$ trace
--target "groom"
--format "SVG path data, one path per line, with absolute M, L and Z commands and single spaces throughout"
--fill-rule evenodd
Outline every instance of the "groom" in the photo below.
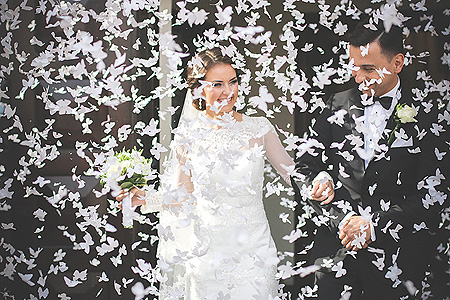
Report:
M 421 281 L 424 277 L 428 262 L 436 249 L 434 237 L 441 219 L 440 211 L 448 205 L 449 184 L 450 178 L 448 170 L 450 154 L 442 155 L 450 148 L 444 141 L 450 141 L 448 123 L 437 115 L 443 113 L 436 102 L 425 99 L 433 105 L 430 109 L 411 97 L 408 82 L 402 82 L 398 76 L 404 65 L 402 29 L 393 25 L 387 33 L 380 20 L 377 31 L 366 27 L 367 21 L 362 21 L 348 38 L 351 74 L 359 86 L 331 96 L 326 107 L 313 126 L 311 137 L 319 141 L 319 146 L 296 160 L 296 175 L 292 179 L 294 188 L 311 204 L 318 216 L 314 219 L 318 227 L 311 255 L 313 262 L 322 268 L 314 275 L 318 289 L 318 299 L 335 300 L 342 299 L 399 299 L 406 296 L 414 300 L 422 286 Z

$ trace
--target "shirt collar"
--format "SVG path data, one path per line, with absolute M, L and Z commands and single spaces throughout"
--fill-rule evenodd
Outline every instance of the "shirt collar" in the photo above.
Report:
M 395 97 L 400 86 L 400 79 L 397 75 L 397 83 L 391 90 L 386 93 L 382 95 L 379 96 L 382 97 L 386 97 L 386 96 L 390 97 L 395 98 Z
M 392 101 L 390 109 L 387 111 L 392 112 L 393 108 L 397 105 L 399 98 L 398 100 L 398 92 L 400 88 L 400 79 L 397 75 L 397 84 L 395 85 L 393 89 L 382 95 L 379 97 L 392 97 L 393 101 Z

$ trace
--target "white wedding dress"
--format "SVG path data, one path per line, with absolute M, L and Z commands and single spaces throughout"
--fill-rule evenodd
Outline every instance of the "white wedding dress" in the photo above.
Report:
M 174 158 L 176 179 L 165 177 L 166 182 L 173 181 L 163 186 L 162 201 L 171 208 L 160 211 L 158 265 L 161 270 L 160 299 L 275 299 L 278 294 L 278 283 L 276 275 L 278 261 L 276 248 L 272 238 L 263 203 L 264 157 L 268 159 L 286 181 L 289 177 L 285 166 L 292 166 L 294 163 L 283 147 L 271 123 L 264 117 L 250 117 L 243 115 L 243 121 L 237 122 L 229 116 L 216 126 L 212 126 L 203 118 L 199 118 L 183 129 L 176 131 L 175 140 L 178 154 Z M 142 207 L 141 211 L 150 210 L 149 205 Z M 182 205 L 168 205 L 177 202 Z M 189 184 L 180 186 L 180 182 Z

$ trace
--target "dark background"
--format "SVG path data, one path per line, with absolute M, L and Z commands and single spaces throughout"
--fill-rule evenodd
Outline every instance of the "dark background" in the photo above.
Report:
M 152 226 L 135 223 L 134 229 L 122 229 L 119 218 L 106 213 L 106 197 L 96 198 L 91 192 L 92 188 L 100 189 L 99 183 L 86 176 L 81 176 L 86 182 L 85 188 L 78 188 L 72 179 L 72 168 L 77 167 L 77 174 L 82 174 L 88 167 L 85 160 L 76 155 L 76 141 L 100 142 L 104 136 L 103 127 L 99 124 L 109 116 L 116 124 L 116 129 L 124 124 L 135 124 L 139 119 L 147 123 L 152 118 L 158 119 L 158 102 L 152 100 L 140 114 L 132 114 L 132 103 L 125 103 L 114 109 L 103 106 L 88 116 L 95 121 L 91 126 L 92 134 L 84 135 L 79 121 L 70 115 L 51 115 L 38 97 L 46 86 L 44 82 L 26 93 L 23 100 L 14 99 L 22 87 L 23 76 L 16 67 L 6 78 L 1 78 L 1 90 L 7 90 L 8 99 L 0 99 L 2 102 L 14 104 L 26 132 L 46 127 L 46 119 L 55 119 L 53 130 L 62 134 L 62 138 L 48 137 L 42 141 L 51 146 L 59 140 L 62 144 L 58 149 L 60 153 L 56 160 L 47 162 L 43 168 L 30 167 L 30 171 L 36 176 L 30 176 L 24 184 L 15 179 L 9 191 L 14 191 L 10 211 L 0 211 L 0 223 L 14 222 L 16 230 L 0 230 L 0 270 L 8 264 L 7 257 L 12 257 L 8 243 L 16 250 L 13 256 L 20 257 L 20 250 L 30 259 L 29 249 L 43 248 L 42 253 L 35 259 L 36 268 L 28 271 L 25 264 L 17 264 L 16 271 L 24 274 L 33 273 L 32 281 L 37 282 L 40 270 L 45 278 L 45 288 L 49 289 L 48 299 L 59 299 L 58 295 L 65 293 L 73 299 L 115 299 L 132 297 L 130 288 L 122 288 L 122 297 L 114 290 L 114 281 L 124 286 L 122 278 L 138 278 L 129 268 L 136 265 L 136 259 L 143 258 L 154 266 L 156 243 L 152 247 L 147 246 L 148 251 L 133 251 L 128 247 L 128 255 L 122 255 L 122 264 L 115 268 L 109 259 L 117 255 L 117 251 L 98 257 L 93 245 L 89 254 L 74 249 L 74 245 L 58 226 L 64 226 L 82 221 L 81 217 L 77 216 L 71 202 L 67 202 L 64 210 L 55 209 L 41 196 L 25 196 L 24 186 L 29 185 L 39 176 L 63 183 L 72 190 L 80 193 L 84 206 L 99 205 L 98 214 L 105 214 L 105 219 L 119 230 L 108 234 L 124 244 L 129 245 L 142 239 L 138 232 L 157 234 Z M 441 62 L 445 43 L 450 42 L 448 37 L 439 33 L 449 26 L 449 19 L 442 12 L 449 7 L 448 1 L 427 1 L 428 12 L 415 12 L 406 4 L 398 10 L 412 17 L 406 24 L 412 33 L 405 43 L 414 46 L 410 53 L 417 55 L 425 50 L 431 54 L 427 57 L 413 60 L 413 64 L 405 67 L 401 75 L 405 82 L 417 82 L 418 88 L 424 89 L 424 82 L 416 79 L 418 70 L 427 70 L 435 82 L 450 78 L 449 67 Z M 336 55 L 330 51 L 331 47 L 338 44 L 339 38 L 332 31 L 318 25 L 318 33 L 309 28 L 297 33 L 300 37 L 296 45 L 299 50 L 307 41 L 314 41 L 314 49 L 307 53 L 299 51 L 297 58 L 298 68 L 304 71 L 309 79 L 315 75 L 312 67 L 334 58 L 334 67 L 338 67 Z M 33 35 L 45 43 L 51 41 L 51 32 L 63 36 L 56 28 L 47 29 L 43 14 L 35 15 L 34 10 L 40 4 L 37 0 L 26 3 L 34 9 L 21 14 L 23 23 L 19 29 L 14 31 L 14 40 L 19 42 L 20 47 L 27 45 L 26 51 L 34 57 L 43 49 L 28 44 Z M 19 161 L 29 149 L 9 140 L 8 135 L 2 132 L 0 163 L 5 166 L 0 183 L 0 189 L 8 178 L 15 177 L 21 168 Z M 0 275 L 0 299 L 30 299 L 32 294 L 36 296 L 39 285 L 29 286 L 14 273 L 14 281 Z M 177 36 L 177 43 L 185 46 L 183 50 L 192 54 L 195 50 L 192 39 L 215 24 L 206 23 L 192 28 L 186 24 L 173 26 L 173 34 Z M 293 131 L 298 136 L 302 136 L 316 113 L 300 113 L 296 110 Z M 88 281 L 73 288 L 67 288 L 63 276 L 70 277 L 75 269 L 80 270 L 88 269 Z M 305 13 L 307 23 L 318 23 L 318 5 L 297 2 L 297 9 Z M 69 268 L 68 272 L 48 273 L 50 265 L 59 265 L 53 261 L 54 253 L 61 248 L 66 254 L 64 260 Z M 149 94 L 158 84 L 158 79 L 141 76 L 134 83 L 139 89 L 141 94 Z M 432 16 L 440 36 L 434 36 L 421 30 L 416 34 L 412 28 L 420 24 L 424 27 L 427 22 L 420 19 L 425 15 Z M 136 139 L 141 139 L 145 154 L 149 152 L 153 140 L 134 134 L 117 148 L 139 146 Z M 284 289 L 297 296 L 302 286 L 311 284 L 311 277 L 303 278 L 297 277 Z M 342 85 L 332 84 L 321 90 L 316 87 L 310 91 L 322 92 L 325 100 L 333 93 L 353 86 L 353 81 Z M 104 9 L 104 1 L 81 1 L 87 7 L 99 12 Z M 99 38 L 104 32 L 89 24 L 80 24 L 79 28 L 90 32 Z M 144 58 L 150 57 L 152 48 L 144 46 L 131 55 Z M 33 217 L 33 212 L 40 207 L 48 213 L 44 223 Z M 311 237 L 297 240 L 295 248 L 298 253 L 311 242 Z M 45 195 L 51 195 L 58 190 L 58 186 L 47 185 L 38 191 Z M 349 32 L 358 22 L 342 15 L 339 19 L 349 26 Z M 177 91 L 172 103 L 182 106 L 184 91 Z M 218 1 L 199 1 L 198 6 L 213 11 L 212 5 Z M 2 116 L 0 120 L 0 129 L 11 127 L 11 121 Z M 67 228 L 68 233 L 77 234 L 77 242 L 84 236 L 73 226 Z M 368 1 L 358 1 L 359 8 L 377 7 Z M 63 64 L 69 65 L 78 61 L 52 62 L 52 67 L 56 69 Z M 242 15 L 233 17 L 234 25 L 245 25 Z M 32 34 L 25 25 L 34 19 L 37 27 Z M 145 46 L 147 36 L 143 30 L 135 32 Z M 97 282 L 103 271 L 109 276 L 109 282 Z M 88 262 L 97 257 L 103 262 L 96 268 Z M 135 16 L 138 21 L 149 17 L 141 10 Z M 281 3 L 273 1 L 271 9 L 282 10 Z M 0 25 L 1 39 L 7 31 L 3 21 Z M 9 60 L 4 57 L 0 57 L 1 66 L 8 66 Z M 173 15 L 177 14 L 177 1 L 172 1 Z M 307 260 L 307 255 L 297 255 L 295 261 Z M 22 1 L 8 1 L 9 7 L 14 7 Z M 45 226 L 42 234 L 34 233 L 36 229 Z M 88 230 L 94 238 L 97 233 L 89 226 Z M 308 231 L 314 232 L 314 225 L 307 224 Z M 310 100 L 312 93 L 307 93 L 304 100 Z M 173 119 L 173 125 L 177 124 L 178 112 Z M 300 206 L 295 214 L 303 214 Z M 148 216 L 152 222 L 157 219 L 153 216 Z M 317 48 L 325 49 L 323 55 Z M 156 169 L 159 162 L 154 160 Z M 227 1 L 226 5 L 234 4 Z M 129 87 L 124 90 L 129 93 Z

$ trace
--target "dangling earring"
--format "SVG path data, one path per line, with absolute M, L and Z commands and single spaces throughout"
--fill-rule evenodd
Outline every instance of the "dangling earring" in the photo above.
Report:
M 201 98 L 199 101 L 199 110 L 202 110 L 202 104 L 203 100 Z

